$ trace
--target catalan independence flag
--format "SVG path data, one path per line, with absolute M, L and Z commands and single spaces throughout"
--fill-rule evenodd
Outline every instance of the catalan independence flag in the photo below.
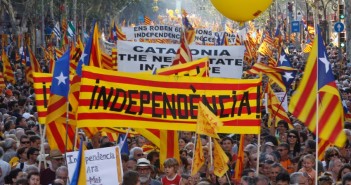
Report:
M 69 86 L 69 58 L 70 50 L 67 50 L 63 56 L 58 60 L 56 62 L 52 80 L 50 92 L 51 92 L 47 112 L 46 124 L 53 122 L 54 122 L 60 117 L 65 117 L 65 116 L 67 112 L 67 106 Z
M 86 183 L 86 163 L 84 152 L 85 152 L 83 141 L 81 141 L 80 147 L 79 149 L 77 161 L 75 169 L 73 175 L 72 180 L 70 185 L 85 185 Z
M 276 67 L 268 66 L 264 64 L 260 63 L 255 63 L 252 67 L 252 68 L 244 72 L 246 74 L 258 74 L 261 72 L 268 76 L 271 80 L 272 80 L 280 87 L 285 91 L 286 91 L 286 87 L 285 83 L 283 79 L 282 73 L 293 73 L 297 70 L 296 69 L 286 66 L 280 66 Z
M 304 72 L 304 75 L 297 89 L 291 98 L 289 106 L 289 111 L 312 131 L 322 139 L 330 142 L 330 143 L 340 147 L 343 146 L 346 140 L 346 136 L 343 130 L 344 126 L 344 115 L 342 103 L 339 91 L 338 91 L 330 63 L 327 57 L 326 51 L 319 29 L 318 30 L 318 34 L 313 43 L 312 49 L 308 58 Z M 317 100 L 317 93 L 318 95 L 318 107 L 316 106 Z M 316 132 L 318 126 L 318 134 Z

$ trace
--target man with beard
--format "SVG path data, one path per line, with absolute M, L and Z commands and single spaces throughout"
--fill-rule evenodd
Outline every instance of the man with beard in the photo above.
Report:
M 137 169 L 136 169 L 139 174 L 139 178 L 141 185 L 161 185 L 161 182 L 157 181 L 158 180 L 151 179 L 151 172 L 152 168 L 150 162 L 150 161 L 145 158 L 141 158 L 137 160 Z

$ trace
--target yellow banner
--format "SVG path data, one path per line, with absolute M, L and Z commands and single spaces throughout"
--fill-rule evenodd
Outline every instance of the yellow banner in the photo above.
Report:
M 116 72 L 97 68 L 89 66 L 84 66 L 82 76 L 79 103 L 77 117 L 77 127 L 123 127 L 148 128 L 170 130 L 177 130 L 196 131 L 196 125 L 199 102 L 201 101 L 224 123 L 217 132 L 226 133 L 246 133 L 257 134 L 260 130 L 260 109 L 261 79 L 252 79 L 248 80 L 236 79 L 214 78 L 179 76 L 167 76 Z

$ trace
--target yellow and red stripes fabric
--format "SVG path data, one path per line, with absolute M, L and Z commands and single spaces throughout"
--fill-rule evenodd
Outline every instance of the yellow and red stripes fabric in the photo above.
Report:
M 117 36 L 118 40 L 126 40 L 126 36 L 122 31 L 122 30 L 117 27 Z
M 178 103 L 174 102 L 175 110 L 162 110 L 164 108 L 147 105 L 143 103 L 143 108 L 137 104 L 129 109 L 134 111 L 138 110 L 137 114 L 126 114 L 127 107 L 123 107 L 120 111 L 113 111 L 108 107 L 113 105 L 121 106 L 125 100 L 117 100 L 114 105 L 112 95 L 116 84 L 120 90 L 127 92 L 146 91 L 151 92 L 162 91 L 164 94 L 163 98 L 169 98 L 175 100 L 181 97 L 184 99 L 188 96 L 193 95 L 199 96 L 194 103 L 195 107 L 202 96 L 202 101 L 213 102 L 204 104 L 222 106 L 223 113 L 219 108 L 215 111 L 216 115 L 226 115 L 221 121 L 225 124 L 220 128 L 219 132 L 226 132 L 231 131 L 240 133 L 244 133 L 248 130 L 253 133 L 258 133 L 260 122 L 259 115 L 261 114 L 259 109 L 260 105 L 261 83 L 261 79 L 244 80 L 236 79 L 227 79 L 194 77 L 150 75 L 124 73 L 111 71 L 88 66 L 84 66 L 83 71 L 79 101 L 78 116 L 78 127 L 124 127 L 145 128 L 183 130 L 195 131 L 196 127 L 196 116 L 197 112 L 196 108 L 192 108 L 191 117 L 188 109 L 184 112 L 183 108 L 177 109 Z M 233 105 L 229 97 L 236 98 L 239 103 L 243 97 L 249 106 L 239 108 L 241 103 Z M 164 102 L 162 96 L 154 96 L 154 105 L 160 103 Z M 144 96 L 140 99 L 137 94 L 129 95 L 134 101 L 147 100 Z M 171 111 L 180 115 L 187 113 L 188 117 L 180 119 L 178 116 L 173 116 Z M 95 98 L 108 98 L 110 92 L 111 94 L 110 99 L 105 99 L 104 104 Z M 225 100 L 215 96 L 230 96 Z M 179 105 L 180 107 L 186 100 L 180 100 Z M 167 118 L 163 119 L 161 114 L 162 112 Z M 227 115 L 233 112 L 233 118 Z M 222 105 L 216 105 L 221 103 L 222 101 Z M 97 118 L 100 122 L 96 122 Z
M 30 64 L 32 67 L 33 72 L 41 73 L 41 68 L 37 59 L 36 59 L 34 54 L 30 48 L 31 47 L 27 47 L 29 52 L 30 62 Z
M 113 62 L 112 57 L 105 53 L 106 52 L 101 52 L 101 66 L 103 69 L 112 70 L 113 70 L 114 65 Z
M 3 73 L 1 71 L 0 74 L 0 89 L 4 89 L 6 86 L 4 79 Z
M 178 138 L 178 133 L 172 130 L 160 130 L 160 159 L 161 169 L 163 169 L 163 165 L 164 161 L 168 158 L 175 158 L 179 163 L 180 161 L 179 151 Z
M 340 94 L 335 83 L 329 83 L 321 88 L 318 93 L 318 107 L 316 105 L 317 101 L 317 85 L 318 81 L 317 76 L 318 44 L 318 39 L 322 39 L 317 37 L 313 43 L 312 50 L 309 55 L 304 72 L 304 75 L 298 87 L 290 100 L 289 111 L 298 119 L 303 123 L 315 134 L 318 120 L 318 134 L 321 139 L 326 140 L 335 145 L 341 147 L 343 146 L 346 140 L 346 136 L 343 130 L 343 108 L 341 102 Z M 318 118 L 317 115 L 317 107 L 318 109 Z
M 112 53 L 111 53 L 113 68 L 112 66 L 112 70 L 117 71 L 118 70 L 117 63 L 118 65 L 117 60 L 117 56 L 118 52 L 117 54 L 117 48 L 112 48 Z
M 12 68 L 8 58 L 4 50 L 3 49 L 2 54 L 3 70 L 4 80 L 13 84 L 17 83 L 16 82 L 13 69 Z
M 95 22 L 93 34 L 93 38 L 91 48 L 90 59 L 89 64 L 90 66 L 101 67 L 101 52 L 99 44 L 99 35 L 98 26 Z

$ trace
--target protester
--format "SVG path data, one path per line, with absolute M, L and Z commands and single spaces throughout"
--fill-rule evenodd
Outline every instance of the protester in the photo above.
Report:
M 158 181 L 151 178 L 151 173 L 153 170 L 152 166 L 151 165 L 150 161 L 145 158 L 140 158 L 139 160 L 138 158 L 136 170 L 139 174 L 139 180 L 141 185 L 161 185 L 161 182 Z
M 64 164 L 64 160 L 63 155 L 59 150 L 55 149 L 50 151 L 50 155 L 49 156 L 51 163 L 50 167 L 40 172 L 40 181 L 42 185 L 47 185 L 53 182 L 56 178 L 57 173 L 57 169 Z

